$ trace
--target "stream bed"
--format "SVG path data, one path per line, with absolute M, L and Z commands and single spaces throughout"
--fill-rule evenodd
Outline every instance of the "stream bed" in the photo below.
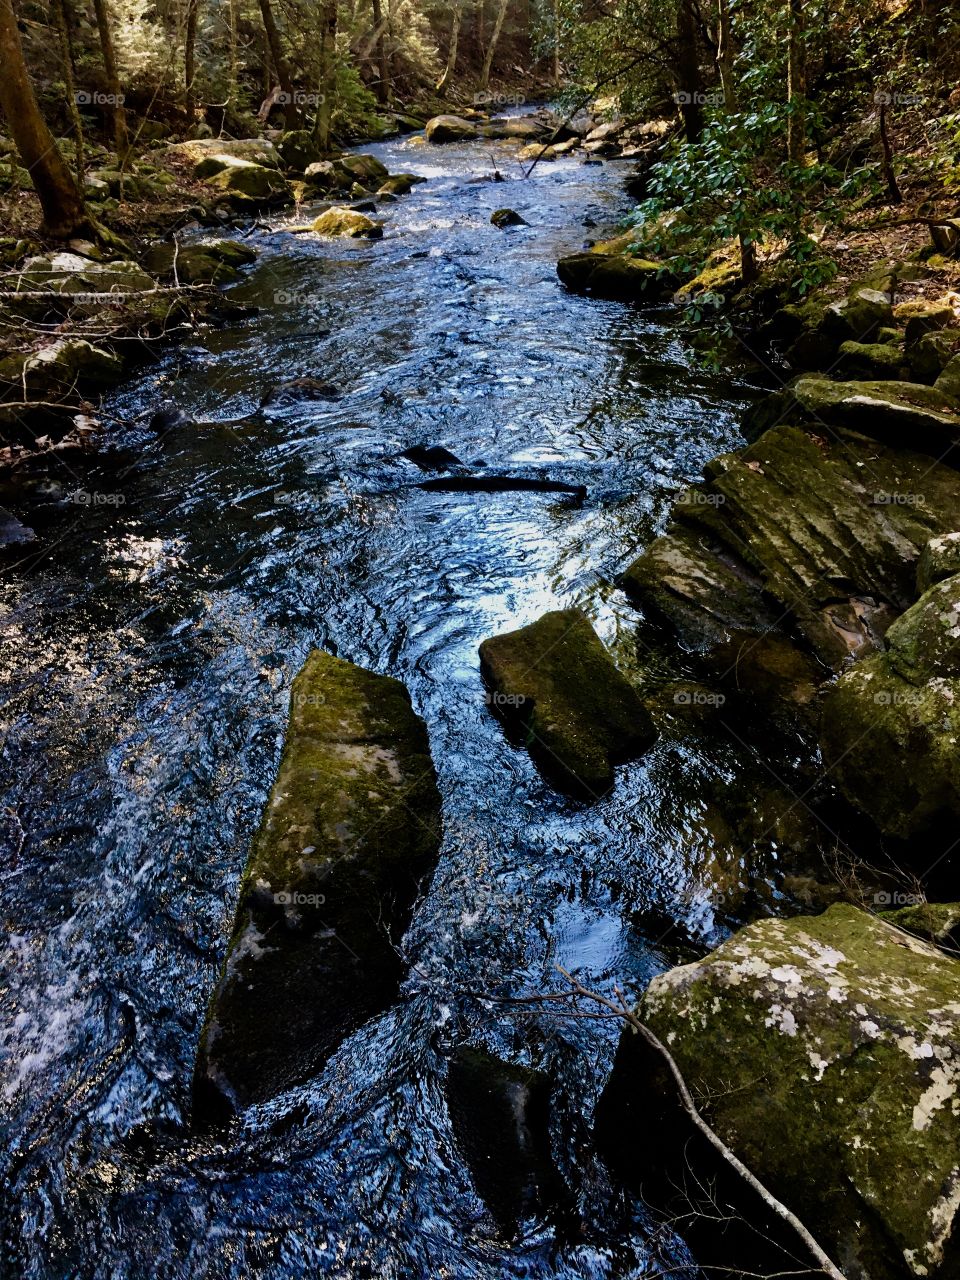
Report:
M 752 386 L 693 366 L 665 315 L 569 295 L 556 280 L 556 259 L 609 230 L 628 209 L 624 162 L 540 164 L 527 179 L 508 146 L 480 142 L 432 149 L 412 139 L 369 147 L 392 171 L 417 171 L 429 180 L 392 206 L 382 242 L 337 241 L 258 230 L 246 238 L 261 254 L 232 294 L 262 310 L 233 329 L 203 331 L 128 382 L 106 407 L 126 423 L 118 454 L 83 474 L 80 494 L 50 507 L 40 541 L 4 573 L 2 879 L 3 1275 L 30 1277 L 548 1277 L 642 1277 L 657 1261 L 682 1278 L 699 1275 L 681 1239 L 656 1228 L 648 1209 L 613 1182 L 591 1140 L 591 1115 L 609 1072 L 620 1026 L 488 998 L 558 990 L 557 963 L 600 992 L 638 991 L 675 956 L 650 919 L 677 923 L 706 944 L 723 935 L 700 871 L 709 853 L 711 796 L 752 785 L 763 769 L 749 745 L 713 735 L 663 735 L 647 757 L 618 769 L 613 793 L 589 807 L 553 791 L 489 711 L 479 674 L 478 643 L 557 607 L 584 607 L 624 671 L 643 686 L 683 673 L 682 655 L 651 639 L 615 577 L 662 526 L 672 498 L 715 455 L 740 443 L 737 424 Z M 250 1112 L 231 1129 L 197 1138 L 189 1129 L 190 1078 L 201 1022 L 227 942 L 241 869 L 279 758 L 290 683 L 312 645 L 403 680 L 428 727 L 445 810 L 443 855 L 402 946 L 410 966 L 399 1003 L 346 1040 L 316 1079 Z M 576 1209 L 563 1221 L 533 1216 L 508 1240 L 478 1197 L 452 1131 L 444 1093 L 446 1063 L 463 1043 L 548 1071 L 553 1083 L 552 1149 Z M 466 463 L 586 487 L 584 502 L 554 494 L 424 492 L 422 471 L 398 454 L 414 444 L 443 445 Z M 334 384 L 338 397 L 259 404 L 274 384 L 306 376 Z M 144 424 L 165 400 L 202 423 L 152 434 Z M 499 206 L 515 207 L 531 225 L 500 231 L 488 219 Z

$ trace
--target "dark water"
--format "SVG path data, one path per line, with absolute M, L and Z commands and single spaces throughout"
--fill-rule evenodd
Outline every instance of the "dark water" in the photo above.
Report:
M 615 792 L 589 809 L 562 798 L 506 740 L 483 701 L 476 646 L 484 637 L 575 601 L 587 610 L 624 669 L 643 685 L 661 680 L 680 658 L 639 638 L 637 617 L 613 579 L 661 525 L 673 493 L 717 453 L 734 445 L 747 388 L 692 367 L 664 318 L 565 294 L 554 273 L 557 256 L 581 246 L 585 216 L 608 228 L 625 209 L 621 165 L 542 164 L 527 182 L 507 150 L 488 143 L 429 150 L 410 141 L 375 148 L 393 171 L 415 169 L 430 180 L 394 206 L 380 244 L 257 233 L 261 259 L 235 294 L 264 308 L 258 319 L 231 331 L 204 332 L 114 396 L 110 410 L 132 422 L 167 398 L 202 419 L 234 418 L 254 409 L 271 383 L 306 374 L 336 383 L 341 399 L 272 407 L 240 426 L 181 427 L 156 440 L 132 425 L 133 462 L 81 477 L 93 500 L 54 511 L 37 549 L 5 574 L 3 888 L 4 1263 L 7 1274 L 35 1277 L 502 1277 L 642 1276 L 651 1226 L 644 1208 L 611 1183 L 591 1143 L 591 1113 L 610 1068 L 618 1026 L 565 1019 L 483 998 L 556 989 L 558 961 L 597 989 L 638 991 L 671 957 L 636 920 L 651 913 L 715 938 L 708 797 L 752 775 L 750 752 L 726 741 L 665 735 L 645 759 L 619 770 Z M 404 680 L 428 725 L 444 798 L 446 833 L 441 861 L 403 946 L 412 966 L 399 1004 L 346 1041 L 317 1080 L 250 1113 L 229 1135 L 198 1141 L 186 1129 L 193 1052 L 232 916 L 239 873 L 278 757 L 290 681 L 313 644 Z M 454 1143 L 443 1091 L 449 1053 L 466 1041 L 552 1072 L 554 1153 L 583 1218 L 574 1234 L 533 1219 L 507 1243 L 479 1200 Z M 465 461 L 588 486 L 582 507 L 546 494 L 426 494 L 398 451 L 415 443 L 444 444 Z M 504 233 L 487 221 L 498 206 L 515 206 L 533 225 Z M 683 1243 L 666 1235 L 660 1245 L 687 1276 Z M 496 156 L 509 181 L 476 185 Z

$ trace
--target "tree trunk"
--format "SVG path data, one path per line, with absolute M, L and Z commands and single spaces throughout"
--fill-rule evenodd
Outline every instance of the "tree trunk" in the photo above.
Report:
M 481 76 L 481 89 L 485 91 L 488 87 L 493 62 L 497 45 L 505 18 L 508 4 L 508 0 L 500 0 L 493 29 L 484 60 Z
M 803 164 L 805 153 L 805 114 L 803 104 L 805 92 L 805 64 L 803 34 L 803 0 L 789 0 L 787 44 L 787 101 L 790 108 L 787 126 L 787 145 L 788 159 L 798 166 Z
M 75 174 L 78 187 L 83 189 L 85 168 L 83 125 L 78 106 L 73 69 L 73 54 L 66 5 L 68 0 L 52 0 L 51 7 L 52 24 L 58 29 L 61 51 L 61 67 L 66 93 L 68 111 L 73 129 L 75 146 Z
M 731 39 L 730 17 L 728 0 L 717 0 L 718 24 L 718 35 L 716 59 L 726 109 L 731 112 L 736 111 L 736 92 L 733 80 L 733 53 Z
M 194 121 L 196 108 L 194 85 L 196 69 L 195 56 L 196 38 L 199 10 L 199 0 L 188 0 L 185 33 L 184 58 L 185 86 L 185 105 L 188 116 L 192 125 Z
M 384 37 L 386 25 L 383 15 L 381 0 L 372 0 L 372 13 L 374 36 L 373 46 L 376 52 L 376 62 L 378 70 L 378 79 L 376 83 L 376 95 L 379 102 L 384 105 L 389 102 L 391 94 L 390 74 Z
M 285 126 L 287 130 L 297 129 L 300 125 L 300 113 L 291 76 L 282 52 L 279 34 L 274 18 L 270 0 L 258 0 L 268 46 L 283 96 L 285 115 Z
M 44 232 L 53 238 L 66 239 L 93 234 L 94 228 L 85 210 L 82 195 L 59 151 L 53 137 L 40 112 L 27 70 L 11 0 L 0 0 L 0 62 L 4 70 L 0 78 L 0 106 L 24 167 L 28 169 L 42 207 Z
M 128 149 L 128 142 L 125 111 L 113 44 L 110 17 L 106 7 L 106 0 L 93 0 L 108 93 L 111 99 L 110 106 L 110 114 L 114 144 L 118 157 L 124 159 Z
M 436 92 L 440 93 L 445 89 L 456 66 L 459 37 L 463 12 L 464 0 L 454 0 L 452 15 L 452 24 L 447 61 L 442 75 L 436 85 Z
M 902 195 L 896 180 L 893 165 L 893 155 L 887 127 L 886 101 L 890 94 L 881 94 L 879 104 L 879 130 L 882 149 L 882 170 L 887 187 L 889 203 L 898 204 L 902 203 Z
M 238 51 L 237 0 L 228 0 L 229 44 L 229 101 L 231 106 L 237 103 L 239 98 Z
M 329 152 L 331 140 L 330 128 L 335 92 L 336 66 L 337 0 L 323 0 L 321 23 L 321 44 L 319 97 L 314 128 L 314 138 L 321 152 Z
M 735 113 L 738 107 L 736 87 L 733 76 L 733 62 L 734 58 L 731 37 L 731 27 L 728 0 L 717 0 L 718 24 L 718 38 L 716 59 L 721 81 L 725 107 L 728 113 Z M 738 235 L 741 260 L 741 277 L 744 284 L 752 283 L 759 274 L 754 241 L 741 231 Z
M 559 87 L 561 83 L 561 62 L 560 39 L 560 11 L 559 0 L 553 0 L 554 47 L 553 52 L 553 81 L 555 86 Z
M 677 11 L 677 52 L 675 72 L 678 86 L 677 101 L 683 123 L 685 140 L 693 143 L 699 139 L 703 126 L 703 87 L 698 52 L 697 28 L 694 14 L 689 0 L 680 0 Z

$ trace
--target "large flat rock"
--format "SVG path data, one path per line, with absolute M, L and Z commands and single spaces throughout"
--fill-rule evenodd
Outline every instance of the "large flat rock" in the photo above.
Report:
M 570 793 L 584 799 L 597 799 L 613 786 L 613 765 L 642 753 L 656 740 L 652 722 L 636 690 L 617 669 L 586 616 L 578 609 L 549 612 L 524 628 L 485 640 L 480 646 L 481 670 L 491 690 L 491 704 L 504 719 L 519 726 L 534 760 L 545 775 Z
M 194 1078 L 195 1119 L 200 1125 L 272 1096 L 313 1074 L 343 1037 L 393 999 L 404 967 L 396 952 L 418 893 L 437 856 L 440 834 L 440 803 L 426 730 L 400 681 L 371 673 L 322 651 L 313 651 L 292 686 L 288 731 L 278 772 L 241 881 L 239 903 L 224 965 L 203 1028 Z

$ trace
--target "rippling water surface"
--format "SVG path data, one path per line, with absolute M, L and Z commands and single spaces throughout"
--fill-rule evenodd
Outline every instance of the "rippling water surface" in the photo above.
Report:
M 591 1113 L 611 1063 L 618 1028 L 484 1001 L 484 994 L 555 990 L 558 961 L 598 989 L 640 989 L 670 958 L 638 921 L 653 912 L 711 936 L 711 903 L 697 888 L 705 795 L 753 766 L 727 744 L 665 736 L 645 759 L 620 769 L 614 793 L 589 809 L 557 795 L 506 737 L 484 704 L 476 649 L 482 638 L 576 601 L 588 611 L 625 671 L 646 685 L 679 660 L 639 638 L 637 615 L 614 585 L 617 574 L 661 526 L 672 495 L 714 455 L 734 445 L 746 388 L 693 368 L 662 317 L 564 293 L 554 263 L 626 212 L 622 163 L 540 165 L 526 181 L 508 149 L 490 143 L 431 149 L 410 140 L 373 148 L 393 171 L 416 170 L 430 180 L 394 206 L 379 244 L 255 232 L 260 259 L 234 293 L 262 308 L 258 318 L 230 331 L 202 331 L 112 398 L 136 461 L 83 477 L 86 489 L 124 500 L 52 510 L 38 549 L 6 573 L 3 846 L 4 1251 L 7 1274 L 35 1277 L 457 1277 L 642 1275 L 650 1230 L 643 1207 L 611 1183 L 591 1143 Z M 239 874 L 278 758 L 290 682 L 312 645 L 404 680 L 428 725 L 444 798 L 446 833 L 441 860 L 403 945 L 411 966 L 399 1004 L 346 1041 L 318 1079 L 248 1114 L 229 1134 L 198 1140 L 187 1129 L 190 1077 L 201 1020 L 227 940 Z M 450 1051 L 468 1042 L 549 1071 L 554 1082 L 553 1151 L 582 1217 L 574 1233 L 534 1219 L 506 1242 L 483 1206 L 454 1142 L 443 1090 Z M 416 488 L 421 472 L 396 455 L 415 443 L 443 444 L 467 463 L 586 485 L 585 503 L 538 494 L 437 494 Z M 340 399 L 257 407 L 271 384 L 305 374 L 337 384 Z M 155 439 L 136 422 L 166 399 L 204 421 L 252 416 L 241 425 L 181 427 Z M 488 223 L 492 209 L 514 206 L 532 225 L 503 233 Z M 476 182 L 499 163 L 507 182 Z M 682 1266 L 684 1244 L 667 1241 L 667 1253 Z

